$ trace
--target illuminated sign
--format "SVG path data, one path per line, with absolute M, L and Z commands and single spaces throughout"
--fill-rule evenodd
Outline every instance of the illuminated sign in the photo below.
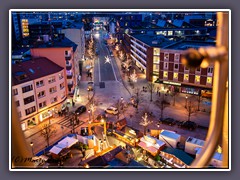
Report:
M 163 81 L 164 84 L 168 84 L 172 85 L 181 86 L 181 83 L 171 82 L 167 81 Z

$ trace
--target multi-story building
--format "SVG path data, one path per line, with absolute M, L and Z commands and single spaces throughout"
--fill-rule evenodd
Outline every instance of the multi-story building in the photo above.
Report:
M 64 69 L 50 60 L 44 57 L 39 57 L 31 60 L 12 65 L 12 97 L 15 101 L 18 114 L 21 125 L 22 130 L 25 130 L 42 122 L 49 121 L 52 116 L 60 110 L 62 102 L 66 100 L 67 94 L 66 84 L 65 79 Z
M 82 75 L 82 63 L 79 62 L 82 62 L 84 60 L 85 50 L 85 33 L 82 24 L 82 26 L 77 28 L 71 29 L 63 29 L 61 32 L 65 34 L 65 38 L 66 37 L 76 44 L 78 44 L 77 45 L 75 60 L 76 67 L 80 67 L 75 69 L 75 73 L 78 74 Z
M 64 68 L 64 76 L 67 78 L 64 80 L 67 85 L 67 94 L 69 95 L 73 95 L 75 91 L 75 88 L 79 82 L 80 79 L 79 74 L 79 67 L 78 60 L 76 54 L 79 53 L 75 50 L 77 50 L 77 44 L 76 44 L 68 39 L 63 37 L 57 41 L 50 41 L 46 43 L 39 44 L 35 47 L 30 49 L 32 57 L 45 57 L 49 59 L 55 63 L 63 68 Z
M 184 66 L 181 62 L 181 58 L 187 48 L 197 48 L 205 46 L 215 46 L 215 42 L 189 41 L 181 41 L 177 42 L 168 40 L 163 36 L 138 34 L 132 35 L 128 35 L 128 36 L 128 43 L 130 38 L 131 46 L 131 50 L 130 48 L 131 56 L 133 61 L 146 76 L 147 80 L 152 82 L 159 83 L 159 86 L 162 90 L 165 89 L 172 91 L 176 88 L 180 90 L 180 92 L 199 95 L 200 90 L 211 90 L 213 82 L 213 66 L 209 66 L 208 68 L 204 68 L 190 69 Z

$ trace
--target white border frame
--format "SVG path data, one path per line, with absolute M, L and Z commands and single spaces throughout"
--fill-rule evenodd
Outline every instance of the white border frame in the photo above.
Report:
M 229 158 L 228 156 L 229 162 L 229 168 L 227 169 L 151 169 L 140 169 L 142 168 L 136 169 L 69 169 L 44 169 L 46 168 L 38 169 L 13 169 L 11 166 L 11 122 L 12 116 L 10 111 L 9 116 L 9 171 L 231 171 L 231 10 L 229 9 L 10 9 L 9 12 L 9 77 L 12 78 L 11 73 L 11 69 L 12 61 L 11 57 L 12 45 L 12 12 L 35 12 L 33 11 L 40 12 L 59 12 L 57 11 L 66 12 L 73 12 L 77 11 L 88 12 L 138 12 L 167 12 L 165 11 L 174 12 L 187 12 L 191 11 L 198 12 L 221 12 L 219 11 L 225 12 L 225 11 L 229 13 L 229 64 L 229 70 L 228 74 L 229 76 L 228 89 L 229 87 L 228 93 L 229 99 L 228 97 L 229 105 L 229 130 L 228 134 L 229 138 Z M 12 92 L 12 83 L 9 83 L 9 111 L 11 110 L 12 106 L 12 100 L 11 102 L 12 96 L 11 97 Z M 9 82 L 11 82 L 11 79 L 9 79 Z

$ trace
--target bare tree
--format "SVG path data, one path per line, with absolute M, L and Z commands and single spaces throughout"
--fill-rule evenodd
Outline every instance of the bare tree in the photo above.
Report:
M 195 113 L 195 105 L 191 102 L 193 101 L 188 101 L 190 102 L 187 102 L 186 110 L 187 110 L 188 117 L 188 121 L 190 121 L 190 118 L 193 113 Z
M 142 102 L 142 99 L 141 96 L 142 98 L 141 94 L 141 90 L 138 88 L 136 88 L 134 92 L 134 104 L 136 108 L 137 111 L 136 111 L 138 114 L 138 107 L 140 102 Z
M 150 100 L 152 103 L 152 95 L 156 88 L 155 84 L 153 82 L 149 82 L 147 86 L 148 91 L 149 89 L 150 95 Z
M 175 106 L 176 98 L 176 96 L 180 95 L 179 94 L 179 90 L 175 88 L 174 89 L 174 90 L 171 94 L 171 95 L 173 98 L 173 106 Z
M 165 99 L 165 94 L 162 93 L 158 100 L 155 101 L 155 103 L 160 109 L 161 110 L 160 119 L 163 119 L 163 115 L 164 111 L 165 108 L 171 104 Z
M 41 134 L 45 139 L 47 143 L 47 146 L 49 146 L 49 142 L 51 137 L 55 135 L 57 131 L 55 127 L 54 127 L 49 124 L 44 124 L 43 126 L 42 124 L 41 133 Z
M 199 94 L 197 100 L 198 104 L 197 107 L 197 111 L 200 111 L 200 104 L 202 101 L 202 97 L 200 93 Z
M 152 123 L 153 122 L 149 120 L 146 112 L 143 117 L 142 115 L 142 119 L 140 123 L 139 124 L 144 127 L 144 135 L 146 135 L 146 130 L 148 126 L 148 125 Z
M 126 110 L 124 106 L 124 101 L 122 98 L 118 100 L 117 101 L 115 105 L 115 107 L 116 107 L 118 111 L 117 118 L 119 120 L 120 115 L 126 116 L 124 114 Z

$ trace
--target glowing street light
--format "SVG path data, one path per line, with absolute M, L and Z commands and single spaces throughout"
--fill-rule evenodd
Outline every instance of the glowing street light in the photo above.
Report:
M 105 63 L 109 63 L 110 65 L 111 61 L 110 58 L 107 56 L 105 56 Z
M 135 71 L 135 70 L 134 68 L 133 74 L 130 75 L 130 79 L 134 82 L 137 82 L 137 75 Z
M 89 119 L 89 124 L 90 122 L 90 115 L 91 111 L 89 110 L 88 109 Z
M 32 149 L 32 155 L 34 156 L 33 146 L 33 142 L 30 142 L 30 145 Z
M 185 108 L 187 108 L 187 102 L 188 96 L 186 94 L 185 101 L 186 99 L 185 104 Z

